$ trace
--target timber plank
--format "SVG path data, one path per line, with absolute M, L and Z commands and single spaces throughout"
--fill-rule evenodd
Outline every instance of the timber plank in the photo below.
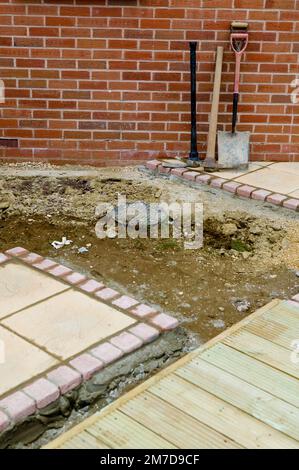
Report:
M 299 409 L 250 384 L 203 360 L 199 357 L 190 363 L 176 371 L 176 374 L 188 381 L 202 388 L 208 392 L 246 412 L 257 419 L 282 432 L 295 439 L 299 440 L 299 430 L 298 426 L 299 418 Z
M 299 445 L 292 439 L 258 420 L 239 409 L 231 405 L 177 376 L 172 374 L 150 388 L 149 392 L 166 401 L 173 406 L 186 413 L 247 448 L 255 449 L 262 448 L 294 448 L 298 449 Z
M 100 438 L 109 448 L 129 449 L 153 449 L 157 448 L 162 449 L 175 448 L 175 446 L 162 437 L 156 434 L 149 429 L 132 419 L 128 416 L 118 411 L 117 410 L 101 419 L 96 422 L 87 429 L 89 433 L 96 438 Z
M 298 335 L 299 323 L 299 307 L 298 310 L 298 314 L 295 309 L 288 304 L 283 302 L 280 303 L 280 304 L 264 313 L 265 314 L 261 317 L 270 322 L 274 321 L 278 322 L 286 326 L 290 331 L 294 331 L 294 334 Z
M 298 379 L 299 379 L 299 370 L 298 365 L 293 363 L 291 360 L 291 352 L 284 348 L 265 339 L 255 335 L 249 332 L 245 329 L 241 329 L 226 339 L 222 342 L 242 352 L 247 355 L 267 364 Z
M 86 431 L 84 431 L 64 442 L 61 446 L 58 447 L 61 449 L 107 449 L 110 447 L 108 447 L 100 440 L 95 438 Z
M 144 426 L 163 436 L 167 436 L 167 439 L 179 448 L 196 448 L 200 449 L 211 448 L 242 448 L 242 446 L 219 433 L 182 412 L 168 403 L 145 391 L 144 393 L 125 403 L 121 407 L 121 411 L 131 417 Z
M 299 408 L 299 381 L 288 375 L 243 353 L 224 344 L 220 343 L 200 354 L 202 359 L 257 387 Z
M 293 350 L 292 344 L 295 339 L 299 339 L 299 320 L 297 329 L 291 329 L 280 321 L 280 318 L 270 320 L 265 318 L 260 318 L 247 325 L 244 329 L 245 330 L 257 336 L 259 336 L 280 346 L 291 351 Z

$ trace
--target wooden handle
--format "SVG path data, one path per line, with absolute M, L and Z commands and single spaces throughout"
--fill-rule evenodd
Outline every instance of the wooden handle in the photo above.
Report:
M 217 133 L 218 116 L 219 104 L 220 91 L 222 70 L 223 56 L 223 47 L 217 47 L 217 54 L 215 76 L 214 81 L 213 98 L 211 111 L 210 118 L 210 122 L 208 138 L 207 158 L 211 158 L 215 160 L 216 139 Z

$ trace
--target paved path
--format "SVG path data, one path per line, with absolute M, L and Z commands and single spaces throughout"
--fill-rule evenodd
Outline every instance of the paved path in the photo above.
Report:
M 225 170 L 218 172 L 213 172 L 212 174 L 219 177 L 237 182 L 242 184 L 260 188 L 275 193 L 279 193 L 294 198 L 299 198 L 299 162 L 282 162 L 278 163 L 262 162 L 256 162 L 249 165 L 248 171 L 233 171 Z
M 124 295 L 63 265 L 20 247 L 16 247 L 0 255 L 0 433 L 11 431 L 16 424 L 57 400 L 61 396 L 82 384 L 106 366 L 156 339 L 162 332 L 177 327 L 178 321 L 171 316 L 158 312 L 150 306 L 141 303 L 136 299 Z
M 275 300 L 195 351 L 125 395 L 114 403 L 61 436 L 46 447 L 51 448 L 254 448 L 299 448 L 299 364 L 292 361 L 293 341 L 299 339 L 299 302 Z
M 250 163 L 247 170 L 226 170 L 210 172 L 203 172 L 203 168 L 169 168 L 162 165 L 163 160 L 153 160 L 146 163 L 146 168 L 155 173 L 165 175 L 187 181 L 194 186 L 208 185 L 212 188 L 217 189 L 222 189 L 227 192 L 237 196 L 265 202 L 278 206 L 282 206 L 290 210 L 299 211 L 299 162 L 282 162 L 278 163 L 268 162 L 257 162 Z

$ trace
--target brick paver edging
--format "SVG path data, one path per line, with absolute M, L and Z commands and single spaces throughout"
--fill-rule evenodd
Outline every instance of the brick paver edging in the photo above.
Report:
M 209 185 L 213 188 L 221 189 L 237 196 L 251 199 L 258 200 L 299 212 L 299 198 L 291 198 L 287 196 L 269 191 L 256 187 L 245 185 L 232 180 L 217 177 L 207 173 L 199 173 L 185 168 L 173 169 L 163 167 L 161 161 L 157 160 L 147 161 L 145 165 L 147 169 L 155 173 L 155 174 L 159 173 L 171 176 L 174 176 L 183 180 L 192 182 L 194 184 L 202 184 Z
M 80 386 L 84 382 L 88 380 L 96 373 L 126 355 L 155 340 L 164 332 L 175 329 L 178 325 L 178 320 L 168 314 L 160 313 L 155 309 L 134 299 L 106 286 L 102 283 L 91 279 L 64 266 L 21 247 L 16 247 L 0 254 L 0 265 L 15 259 L 61 280 L 71 287 L 76 288 L 88 295 L 93 296 L 117 309 L 124 310 L 126 314 L 134 318 L 138 322 L 112 337 L 108 340 L 104 340 L 89 350 L 80 354 L 65 364 L 60 365 L 23 388 L 7 396 L 0 401 L 0 435 L 4 432 L 10 431 L 17 424 L 54 402 L 61 396 Z

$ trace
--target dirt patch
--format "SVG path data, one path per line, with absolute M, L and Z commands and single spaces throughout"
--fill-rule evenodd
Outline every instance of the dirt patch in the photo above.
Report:
M 66 264 L 137 298 L 155 305 L 161 310 L 170 312 L 180 318 L 190 330 L 199 335 L 200 341 L 206 341 L 274 298 L 288 298 L 298 292 L 298 278 L 295 271 L 299 268 L 299 231 L 298 214 L 252 201 L 237 199 L 211 188 L 193 189 L 180 183 L 150 176 L 134 168 L 93 170 L 63 169 L 21 166 L 4 168 L 0 184 L 0 238 L 1 250 L 20 245 Z M 94 228 L 96 223 L 95 208 L 101 202 L 117 202 L 118 194 L 126 195 L 128 202 L 175 202 L 198 201 L 204 203 L 204 247 L 200 250 L 184 250 L 182 240 L 98 239 L 95 235 Z M 54 240 L 60 240 L 64 236 L 74 241 L 71 245 L 57 251 L 49 244 Z M 84 254 L 77 253 L 83 247 Z
M 6 211 L 8 215 L 17 215 L 62 217 L 62 221 L 67 221 L 71 218 L 91 222 L 95 219 L 95 206 L 101 202 L 110 202 L 113 204 L 117 202 L 118 194 L 125 194 L 130 202 L 137 201 L 141 194 L 147 202 L 152 202 L 156 200 L 155 194 L 156 190 L 147 184 L 128 179 L 124 180 L 120 178 L 95 178 L 91 179 L 79 178 L 66 178 L 44 177 L 38 176 L 34 178 L 10 178 L 4 181 L 0 179 L 0 210 Z

